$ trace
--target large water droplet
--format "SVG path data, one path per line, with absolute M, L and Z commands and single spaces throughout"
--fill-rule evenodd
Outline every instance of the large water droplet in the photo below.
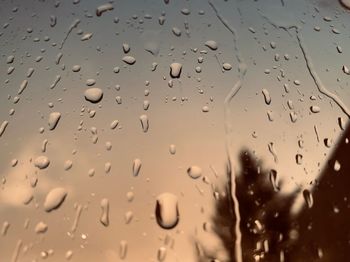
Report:
M 103 97 L 103 91 L 99 88 L 90 88 L 86 90 L 84 94 L 86 100 L 92 103 L 98 103 Z
M 155 215 L 156 213 L 156 219 L 159 226 L 165 229 L 171 229 L 175 227 L 178 223 L 179 221 L 178 198 L 173 194 L 169 193 L 163 193 L 157 197 L 156 204 Z
M 50 163 L 50 159 L 49 161 L 48 157 L 44 156 L 38 156 L 34 161 L 34 166 L 40 169 L 44 169 L 48 167 Z
M 173 78 L 179 78 L 181 74 L 182 68 L 182 64 L 178 63 L 172 63 L 170 66 L 170 76 Z
M 146 132 L 148 131 L 149 127 L 149 121 L 147 115 L 141 115 L 140 118 L 140 120 L 143 132 L 147 133 Z
M 50 113 L 48 121 L 49 130 L 54 130 L 56 127 L 61 117 L 61 113 L 57 112 L 53 112 L 51 113 Z
M 50 212 L 51 211 L 59 208 L 64 201 L 67 195 L 67 190 L 64 188 L 58 187 L 53 189 L 47 194 L 47 195 L 44 202 L 44 209 L 46 212 Z

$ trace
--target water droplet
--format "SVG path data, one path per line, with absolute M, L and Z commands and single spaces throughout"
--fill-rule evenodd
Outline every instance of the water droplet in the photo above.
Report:
M 209 107 L 207 106 L 203 106 L 202 108 L 202 112 L 206 113 L 209 112 Z
M 143 104 L 143 108 L 144 110 L 148 110 L 150 105 L 150 102 L 148 100 L 144 100 Z
M 176 146 L 173 144 L 172 143 L 169 147 L 169 150 L 170 154 L 174 155 L 175 153 L 176 155 Z
M 119 255 L 120 259 L 125 259 L 127 255 L 128 245 L 127 241 L 123 240 L 121 241 L 120 242 L 119 251 Z
M 93 35 L 93 33 L 88 33 L 84 34 L 81 38 L 81 41 L 85 41 L 91 39 Z
M 275 192 L 279 191 L 280 189 L 277 182 L 277 171 L 273 169 L 271 169 L 269 175 L 270 181 L 272 185 Z
M 79 72 L 81 70 L 81 66 L 79 65 L 75 65 L 72 67 L 72 71 L 75 72 Z
M 40 169 L 44 169 L 48 167 L 50 163 L 50 159 L 49 161 L 48 157 L 44 156 L 38 156 L 34 161 L 34 166 Z
M 334 171 L 338 172 L 341 168 L 341 165 L 338 160 L 335 160 L 334 167 L 333 166 Z
M 73 164 L 74 163 L 70 160 L 66 160 L 64 164 L 64 170 L 67 171 L 71 169 Z
M 223 69 L 226 71 L 228 71 L 232 69 L 232 65 L 228 63 L 223 63 Z
M 49 130 L 54 130 L 56 127 L 61 117 L 61 113 L 57 112 L 53 112 L 49 114 L 48 122 Z
M 271 101 L 271 98 L 268 90 L 266 89 L 262 89 L 262 93 L 264 97 L 265 103 L 268 105 L 270 105 Z
M 125 54 L 129 52 L 130 51 L 130 47 L 129 44 L 125 43 L 122 45 L 123 50 Z
M 321 107 L 317 106 L 314 105 L 310 107 L 310 111 L 313 113 L 319 113 L 320 112 L 320 108 Z
M 182 10 L 181 8 L 181 13 L 185 15 L 189 15 L 190 14 L 190 10 L 187 8 L 183 8 Z
M 9 122 L 7 121 L 3 121 L 0 127 L 0 138 L 2 136 L 6 129 L 6 127 L 7 127 Z
M 98 16 L 98 17 L 102 15 L 104 12 L 109 11 L 114 9 L 112 4 L 111 3 L 107 3 L 102 5 L 101 5 L 97 7 L 96 12 L 96 16 Z
M 51 211 L 59 208 L 64 201 L 67 195 L 67 190 L 64 188 L 58 187 L 53 189 L 47 194 L 43 205 L 46 212 L 51 212 Z
M 212 40 L 209 40 L 205 42 L 205 46 L 209 47 L 211 50 L 216 50 L 218 49 L 218 45 L 216 41 Z
M 73 251 L 69 250 L 65 253 L 65 256 L 66 260 L 70 260 L 71 259 L 73 255 Z
M 36 225 L 35 230 L 35 231 L 37 234 L 41 234 L 46 232 L 48 228 L 47 224 L 44 223 L 44 222 L 40 222 Z
M 169 193 L 163 193 L 157 197 L 156 204 L 155 215 L 156 213 L 156 218 L 158 225 L 164 229 L 171 229 L 175 227 L 178 223 L 179 221 L 178 198 L 173 194 Z
M 126 195 L 128 202 L 132 202 L 134 198 L 134 193 L 131 191 L 129 191 L 129 193 L 128 191 Z
M 135 160 L 134 158 L 132 170 L 133 172 L 133 176 L 136 176 L 134 177 L 138 176 L 142 165 L 142 163 L 140 159 L 136 158 Z
M 172 63 L 170 66 L 170 76 L 173 78 L 179 78 L 181 74 L 182 68 L 182 64 L 178 63 Z
M 105 199 L 102 199 L 100 204 L 102 212 L 101 214 L 100 221 L 102 224 L 103 225 L 106 227 L 109 225 L 109 200 L 107 198 L 103 198 Z
M 113 120 L 110 125 L 110 128 L 113 130 L 118 126 L 119 122 L 118 120 Z
M 308 208 L 311 208 L 313 205 L 313 199 L 312 195 L 310 191 L 306 189 L 307 190 L 303 190 L 303 196 L 305 200 L 305 201 L 307 204 Z
M 350 9 L 350 0 L 340 0 L 340 2 L 345 8 Z
M 350 70 L 347 66 L 343 65 L 342 69 L 345 74 L 350 75 Z
M 296 154 L 296 163 L 299 165 L 301 165 L 303 161 L 303 156 L 300 154 Z
M 103 97 L 103 91 L 99 88 L 90 88 L 86 90 L 84 94 L 86 100 L 92 103 L 96 103 L 100 102 Z
M 179 37 L 180 35 L 181 37 L 181 33 L 182 33 L 180 29 L 176 27 L 174 27 L 173 26 L 172 31 L 174 35 Z
M 140 118 L 140 120 L 143 132 L 147 133 L 146 132 L 148 131 L 149 127 L 149 121 L 147 115 L 141 115 Z
M 136 59 L 134 57 L 130 56 L 124 56 L 122 60 L 126 63 L 130 65 L 133 65 L 136 61 Z
M 157 258 L 159 262 L 161 262 L 165 260 L 166 258 L 167 253 L 167 249 L 164 247 L 160 247 L 158 250 L 157 254 Z
M 125 222 L 127 224 L 128 224 L 132 221 L 133 217 L 133 212 L 131 211 L 127 211 L 124 216 Z
M 87 87 L 88 86 L 92 86 L 95 85 L 96 81 L 95 79 L 87 79 L 86 82 Z
M 188 175 L 192 178 L 195 179 L 197 179 L 202 176 L 202 169 L 199 167 L 194 165 L 194 166 L 189 167 L 187 170 Z

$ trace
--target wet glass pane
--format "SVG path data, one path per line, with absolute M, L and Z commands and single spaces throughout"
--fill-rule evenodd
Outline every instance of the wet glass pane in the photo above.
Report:
M 103 1 L 81 0 L 0 0 L 0 13 L 0 261 L 179 261 L 183 262 L 276 261 L 348 261 L 350 205 L 349 155 L 350 77 L 350 2 L 346 0 L 190 0 L 127 0 Z

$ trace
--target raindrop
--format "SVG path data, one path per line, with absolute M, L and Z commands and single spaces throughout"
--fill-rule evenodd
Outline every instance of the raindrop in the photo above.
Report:
M 310 107 L 310 111 L 313 113 L 319 113 L 320 112 L 320 108 L 321 107 L 317 106 L 314 105 Z
M 202 169 L 199 167 L 194 165 L 194 166 L 189 167 L 187 170 L 188 175 L 192 178 L 195 179 L 197 179 L 202 176 Z
M 121 241 L 120 242 L 119 251 L 119 255 L 120 259 L 125 259 L 127 255 L 128 245 L 127 241 L 123 240 Z
M 1 125 L 0 126 L 0 137 L 1 137 L 6 129 L 6 127 L 7 127 L 9 122 L 7 121 L 3 121 Z
M 72 67 L 72 71 L 75 72 L 79 72 L 81 70 L 81 66 L 79 65 L 75 65 Z
M 56 127 L 61 117 L 61 113 L 57 112 L 53 112 L 49 114 L 48 122 L 49 130 L 54 130 Z
M 38 156 L 34 161 L 34 166 L 40 169 L 44 169 L 48 167 L 50 163 L 50 159 L 49 161 L 48 157 L 44 156 Z
M 156 213 L 156 218 L 158 225 L 164 229 L 171 229 L 175 227 L 178 223 L 179 221 L 178 198 L 173 194 L 169 193 L 163 193 L 157 197 L 156 204 L 155 215 Z
M 296 162 L 299 166 L 300 165 L 302 164 L 303 156 L 300 154 L 296 154 L 296 158 L 295 156 L 296 160 Z
M 174 35 L 179 37 L 180 35 L 181 37 L 181 33 L 182 33 L 180 29 L 176 27 L 174 27 L 173 26 L 172 31 Z
M 129 44 L 125 43 L 122 45 L 123 49 L 123 50 L 125 54 L 129 52 L 130 51 L 130 47 Z
M 132 170 L 133 172 L 133 176 L 136 176 L 134 177 L 138 176 L 142 165 L 142 163 L 140 159 L 136 158 L 135 160 L 134 158 Z
M 176 155 L 176 146 L 173 144 L 172 143 L 169 147 L 169 150 L 170 154 L 174 155 L 175 153 Z
M 133 217 L 133 212 L 131 211 L 127 211 L 124 216 L 125 222 L 127 224 L 128 224 L 132 221 Z
M 40 222 L 36 225 L 35 230 L 35 231 L 37 234 L 41 234 L 46 232 L 48 228 L 47 224 L 44 223 L 44 222 Z
M 218 49 L 218 45 L 216 41 L 212 40 L 209 40 L 205 42 L 205 46 L 209 47 L 211 50 L 216 50 Z
M 122 60 L 126 63 L 130 65 L 133 65 L 136 61 L 136 59 L 134 57 L 130 56 L 124 56 Z
M 306 189 L 307 190 L 303 190 L 303 195 L 304 199 L 307 204 L 308 208 L 311 208 L 313 205 L 313 199 L 312 195 L 310 191 Z
M 64 170 L 67 171 L 71 169 L 73 164 L 74 163 L 70 160 L 66 160 L 64 164 Z
M 106 4 L 105 4 L 98 6 L 96 10 L 96 14 L 97 16 L 101 16 L 104 12 L 109 11 L 114 9 L 112 4 L 108 3 Z
M 113 130 L 118 126 L 119 122 L 118 120 L 113 120 L 110 125 L 110 128 Z
M 333 166 L 334 171 L 338 172 L 341 168 L 341 165 L 338 160 L 335 160 L 334 167 Z
M 173 78 L 179 78 L 181 74 L 182 68 L 182 64 L 178 63 L 172 63 L 170 66 L 170 76 Z
M 202 108 L 202 112 L 206 113 L 209 112 L 209 107 L 207 106 L 203 106 Z
M 271 169 L 269 175 L 270 181 L 272 185 L 275 192 L 279 191 L 280 189 L 277 182 L 277 171 L 273 169 Z
M 223 65 L 223 69 L 226 71 L 228 71 L 232 69 L 232 65 L 228 63 L 224 63 Z
M 164 247 L 160 247 L 158 250 L 157 254 L 157 258 L 159 262 L 161 262 L 165 260 L 166 258 L 167 253 L 167 249 Z
M 102 199 L 100 204 L 102 212 L 101 214 L 100 221 L 102 224 L 103 225 L 106 227 L 109 225 L 109 200 L 107 198 L 103 198 L 105 199 Z
M 268 105 L 270 105 L 271 101 L 271 98 L 268 90 L 266 89 L 262 89 L 262 93 L 264 97 L 265 103 Z
M 97 103 L 101 101 L 103 97 L 103 91 L 99 88 L 90 88 L 86 90 L 84 94 L 86 100 L 92 103 Z
M 140 118 L 140 120 L 143 132 L 147 133 L 146 132 L 148 131 L 149 127 L 149 121 L 147 115 L 141 115 Z
M 59 208 L 64 201 L 67 195 L 67 190 L 64 188 L 58 187 L 53 189 L 47 194 L 43 205 L 46 212 L 51 212 L 51 211 Z

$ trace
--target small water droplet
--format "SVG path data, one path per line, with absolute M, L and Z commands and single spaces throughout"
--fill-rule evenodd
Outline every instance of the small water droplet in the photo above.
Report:
M 312 195 L 310 191 L 306 189 L 307 190 L 303 190 L 303 196 L 305 200 L 305 201 L 307 204 L 308 208 L 311 208 L 313 205 L 313 199 Z
M 101 214 L 100 221 L 106 228 L 109 224 L 109 200 L 107 198 L 103 198 L 105 199 L 102 199 L 100 204 L 101 208 Z
M 136 158 L 135 160 L 134 158 L 132 170 L 133 172 L 133 176 L 136 176 L 134 177 L 138 176 L 142 165 L 142 163 L 140 159 Z

